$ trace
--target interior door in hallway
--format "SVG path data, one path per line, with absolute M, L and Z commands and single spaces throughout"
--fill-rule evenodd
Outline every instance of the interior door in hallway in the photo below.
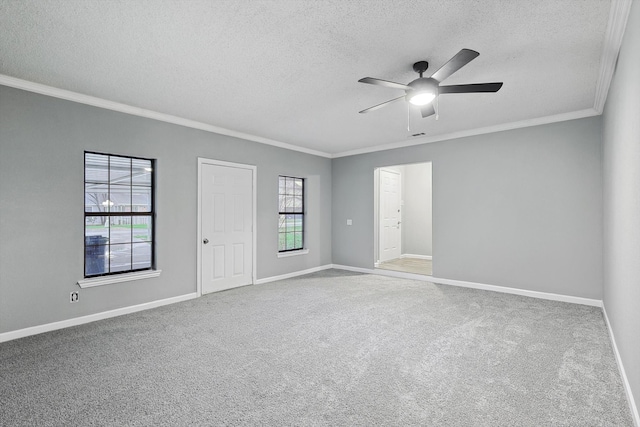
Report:
M 224 166 L 203 163 L 201 167 L 200 179 L 201 199 L 200 226 L 201 232 L 200 240 L 201 250 L 201 289 L 203 294 L 224 290 L 253 283 L 253 190 L 255 169 Z
M 380 246 L 379 255 L 381 262 L 401 257 L 401 208 L 400 173 L 390 170 L 380 169 L 379 176 L 380 181 L 379 186 L 379 222 L 380 224 L 379 237 Z

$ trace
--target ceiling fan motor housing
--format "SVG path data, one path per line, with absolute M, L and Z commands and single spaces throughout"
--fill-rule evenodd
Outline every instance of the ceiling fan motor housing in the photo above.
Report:
M 423 78 L 421 77 L 409 83 L 408 86 L 411 87 L 411 90 L 406 90 L 406 98 L 408 102 L 414 96 L 419 93 L 431 93 L 437 97 L 438 95 L 438 83 L 435 79 L 429 78 Z

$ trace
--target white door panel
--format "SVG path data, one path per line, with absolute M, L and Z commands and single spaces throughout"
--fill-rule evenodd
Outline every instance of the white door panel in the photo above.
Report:
M 394 171 L 380 169 L 380 179 L 379 189 L 380 193 L 380 206 L 379 213 L 380 231 L 379 235 L 381 244 L 379 256 L 381 262 L 401 257 L 401 216 L 400 207 L 401 203 L 400 174 Z
M 202 164 L 201 173 L 201 267 L 202 293 L 206 294 L 252 283 L 253 251 L 253 217 L 253 170 L 244 168 L 206 164 Z

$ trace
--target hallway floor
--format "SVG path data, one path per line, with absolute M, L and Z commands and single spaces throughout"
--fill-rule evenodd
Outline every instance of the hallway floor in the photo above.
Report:
M 408 258 L 397 258 L 393 260 L 386 261 L 378 264 L 377 268 L 389 270 L 432 276 L 432 260 L 423 259 L 406 257 Z

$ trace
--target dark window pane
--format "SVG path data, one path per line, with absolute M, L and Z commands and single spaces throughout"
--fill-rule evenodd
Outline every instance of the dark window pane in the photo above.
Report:
M 150 160 L 136 159 L 132 159 L 132 184 L 139 186 L 151 186 L 151 181 L 152 163 Z
M 293 195 L 293 185 L 294 179 L 292 178 L 288 178 L 287 176 L 286 181 L 286 190 L 285 190 L 287 195 Z
M 292 232 L 286 234 L 286 248 L 287 250 L 291 250 L 295 248 L 294 243 L 294 233 Z
M 85 212 L 109 212 L 108 193 L 108 184 L 86 183 L 85 186 Z
M 153 252 L 153 205 L 152 200 L 153 188 L 153 160 L 133 159 L 127 157 L 85 153 L 85 273 L 86 277 L 152 268 Z M 143 211 L 145 215 L 131 215 Z
M 85 218 L 85 275 L 87 276 L 103 274 L 108 272 L 108 259 L 109 227 L 108 217 L 92 216 Z
M 118 272 L 131 270 L 132 244 L 111 244 L 109 252 L 110 272 Z
M 108 272 L 108 250 L 109 246 L 105 245 L 87 245 L 87 242 L 96 241 L 100 238 L 86 237 L 85 240 L 85 276 L 90 276 L 104 274 Z
M 294 196 L 293 199 L 293 212 L 302 212 L 302 207 L 303 209 L 302 202 L 302 197 L 301 195 L 299 196 Z
M 284 251 L 302 249 L 303 245 L 304 226 L 303 221 L 304 207 L 303 209 L 304 197 L 304 179 L 300 178 L 287 177 L 279 176 L 279 182 L 278 207 L 280 213 L 278 227 L 278 251 Z
M 151 243 L 133 243 L 133 263 L 132 268 L 135 269 L 151 268 L 152 259 L 151 254 Z
M 294 219 L 293 215 L 287 215 L 286 222 L 286 228 L 287 232 L 290 232 L 294 230 Z
M 108 244 L 109 234 L 110 229 L 109 226 L 109 218 L 106 216 L 87 216 L 85 219 L 85 245 L 101 245 Z
M 110 156 L 110 161 L 109 174 L 110 172 L 109 181 L 112 184 L 122 184 L 131 185 L 131 159 L 129 158 L 113 156 Z
M 151 187 L 139 187 L 133 186 L 131 192 L 132 197 L 132 201 L 131 212 L 151 212 L 152 206 L 152 196 Z
M 299 215 L 293 215 L 293 230 L 298 232 L 302 232 L 303 228 L 303 215 L 297 214 Z
M 102 183 L 108 183 L 108 157 L 110 156 L 90 153 L 85 153 L 85 182 Z
M 132 216 L 111 216 L 110 219 L 110 244 L 121 243 L 128 243 L 132 242 L 132 225 L 131 227 L 132 220 Z
M 292 213 L 297 212 L 302 212 L 302 200 L 301 196 L 286 196 L 286 203 L 285 201 L 286 207 L 284 211 L 284 212 L 288 212 Z
M 133 242 L 151 242 L 153 234 L 152 233 L 152 216 L 132 216 L 132 224 Z
M 112 184 L 110 187 L 110 197 L 108 203 L 110 206 L 110 212 L 131 212 L 131 188 L 129 185 L 117 184 Z

